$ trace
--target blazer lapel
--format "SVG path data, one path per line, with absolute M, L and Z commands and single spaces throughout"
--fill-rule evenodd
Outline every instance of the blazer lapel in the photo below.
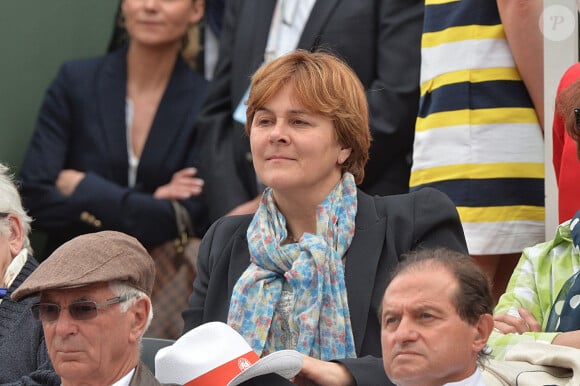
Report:
M 251 3 L 254 8 L 251 13 L 255 15 L 255 19 L 252 23 L 253 25 L 248 27 L 249 31 L 252 31 L 251 41 L 256 43 L 252 44 L 253 50 L 252 54 L 248 57 L 252 60 L 252 64 L 249 68 L 255 70 L 263 63 L 273 15 L 276 4 L 276 0 L 269 0 L 267 1 L 248 1 L 244 3 Z
M 126 135 L 126 117 L 125 113 L 126 99 L 126 49 L 121 49 L 106 57 L 103 69 L 103 76 L 97 87 L 96 102 L 100 108 L 98 108 L 104 142 L 109 153 L 108 159 L 111 165 L 123 165 L 123 167 L 113 167 L 109 168 L 112 180 L 121 184 L 127 184 L 127 169 L 128 161 Z
M 189 122 L 193 126 L 193 120 L 186 119 L 193 109 L 195 92 L 188 89 L 193 86 L 188 77 L 190 69 L 182 59 L 178 58 L 167 86 L 161 99 L 146 141 L 143 150 L 137 175 L 137 182 L 159 175 L 158 171 L 163 165 L 163 161 L 170 152 L 181 134 L 192 131 L 193 127 L 185 127 Z
M 358 196 L 358 206 L 356 218 L 356 232 L 346 256 L 345 271 L 345 281 L 348 298 L 358 300 L 354 302 L 349 302 L 350 318 L 356 343 L 356 352 L 360 352 L 364 338 L 373 290 L 375 283 L 376 272 L 385 241 L 386 227 L 386 217 L 378 218 L 373 198 L 359 191 Z M 361 259 L 364 259 L 364 264 L 361 264 Z
M 233 293 L 233 288 L 238 280 L 248 267 L 250 264 L 250 258 L 249 249 L 247 241 L 247 230 L 253 218 L 253 215 L 247 215 L 241 222 L 230 241 L 233 243 L 232 252 L 228 266 L 228 298 L 231 298 L 231 294 Z
M 320 35 L 330 16 L 335 7 L 339 4 L 340 0 L 326 0 L 322 1 L 316 1 L 309 18 L 305 26 L 298 44 L 298 48 L 301 48 L 311 50 L 320 43 Z

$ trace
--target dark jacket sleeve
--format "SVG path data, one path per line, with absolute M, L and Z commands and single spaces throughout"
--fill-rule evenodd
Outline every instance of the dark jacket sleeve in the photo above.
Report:
M 338 360 L 337 362 L 343 364 L 349 371 L 354 378 L 357 386 L 374 386 L 378 385 L 385 386 L 394 386 L 387 376 L 384 369 L 382 358 L 370 356 L 365 356 L 360 358 Z
M 213 321 L 226 321 L 229 308 L 229 302 L 235 283 L 249 264 L 249 255 L 246 238 L 246 231 L 253 216 L 249 215 L 223 217 L 214 223 L 207 232 L 202 240 L 198 254 L 197 269 L 197 274 L 193 284 L 193 291 L 189 299 L 189 308 L 182 312 L 184 323 L 184 333 L 206 322 Z
M 421 35 L 423 28 L 424 0 L 390 0 L 388 1 L 377 1 L 377 22 L 376 74 L 371 83 L 366 86 L 366 92 L 369 108 L 370 127 L 373 139 L 370 150 L 370 158 L 365 168 L 365 179 L 360 188 L 370 194 L 394 194 L 407 192 L 410 167 L 409 157 L 412 149 L 419 98 L 419 86 Z
M 240 20 L 239 9 L 244 1 L 226 1 L 222 32 L 220 38 L 220 52 L 213 79 L 208 88 L 208 93 L 198 121 L 198 128 L 201 140 L 197 143 L 202 146 L 197 151 L 203 154 L 200 167 L 205 180 L 204 190 L 209 212 L 209 218 L 211 222 L 216 220 L 238 205 L 248 201 L 256 195 L 256 188 L 248 187 L 244 177 L 243 162 L 238 162 L 236 143 L 237 137 L 245 135 L 242 126 L 233 120 L 232 114 L 239 102 L 233 94 L 235 76 L 241 75 L 234 71 L 232 52 L 236 39 L 236 32 L 239 23 L 247 24 L 247 20 Z M 250 74 L 246 74 L 247 79 L 237 80 L 249 83 Z
M 467 254 L 468 250 L 463 230 L 456 207 L 449 197 L 438 190 L 431 188 L 425 188 L 411 194 L 414 200 L 413 205 L 414 237 L 412 241 L 412 250 L 420 248 L 432 248 L 443 247 Z
M 203 323 L 203 313 L 207 296 L 211 272 L 210 261 L 211 247 L 213 243 L 216 228 L 219 222 L 219 220 L 211 226 L 203 238 L 199 249 L 197 262 L 196 275 L 193 285 L 193 291 L 189 298 L 189 308 L 182 312 L 182 316 L 184 320 L 184 333 L 198 326 Z

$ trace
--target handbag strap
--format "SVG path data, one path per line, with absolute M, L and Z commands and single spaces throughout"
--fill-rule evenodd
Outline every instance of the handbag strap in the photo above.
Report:
M 175 200 L 171 200 L 172 205 L 175 213 L 176 223 L 179 237 L 175 241 L 176 249 L 178 253 L 182 253 L 187 242 L 189 237 L 194 235 L 193 227 L 190 215 L 189 214 L 185 207 Z

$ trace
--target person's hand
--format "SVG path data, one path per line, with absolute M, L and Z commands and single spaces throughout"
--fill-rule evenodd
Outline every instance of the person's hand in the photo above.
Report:
M 323 361 L 304 355 L 304 360 L 302 368 L 300 372 L 293 380 L 294 383 L 300 386 L 309 386 L 313 385 L 324 386 L 353 386 L 356 384 L 354 379 L 346 367 L 340 363 Z
M 502 314 L 494 315 L 494 327 L 502 333 L 504 334 L 513 333 L 521 334 L 527 332 L 541 332 L 541 326 L 534 317 L 531 312 L 521 307 L 518 311 L 520 315 L 520 317 L 511 316 L 506 314 Z
M 252 214 L 256 212 L 259 206 L 261 195 L 258 195 L 258 196 L 250 201 L 247 202 L 239 205 L 226 214 L 226 216 Z
M 570 331 L 561 333 L 556 336 L 552 342 L 552 344 L 556 345 L 560 345 L 572 347 L 580 349 L 580 330 Z
M 158 199 L 173 199 L 177 200 L 182 199 L 187 199 L 191 197 L 200 195 L 203 189 L 204 184 L 204 180 L 196 177 L 197 173 L 197 169 L 192 167 L 188 168 L 185 168 L 174 173 L 170 182 L 157 188 L 153 196 Z
M 76 170 L 70 169 L 63 169 L 59 174 L 55 183 L 58 190 L 64 195 L 68 197 L 72 195 L 80 182 L 84 177 L 85 173 Z

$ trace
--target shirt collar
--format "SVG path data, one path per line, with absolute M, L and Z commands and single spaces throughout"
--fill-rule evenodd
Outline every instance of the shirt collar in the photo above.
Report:
M 130 384 L 130 382 L 135 372 L 135 368 L 134 368 L 122 378 L 116 382 L 112 385 L 110 386 L 129 386 Z
M 483 381 L 481 372 L 479 368 L 476 368 L 476 369 L 473 374 L 469 377 L 460 381 L 456 382 L 447 383 L 442 386 L 485 386 L 485 385 Z
M 11 262 L 8 266 L 3 279 L 3 285 L 1 282 L 0 284 L 6 288 L 10 287 L 17 276 L 20 272 L 27 261 L 28 253 L 27 249 L 23 248 L 16 256 Z

